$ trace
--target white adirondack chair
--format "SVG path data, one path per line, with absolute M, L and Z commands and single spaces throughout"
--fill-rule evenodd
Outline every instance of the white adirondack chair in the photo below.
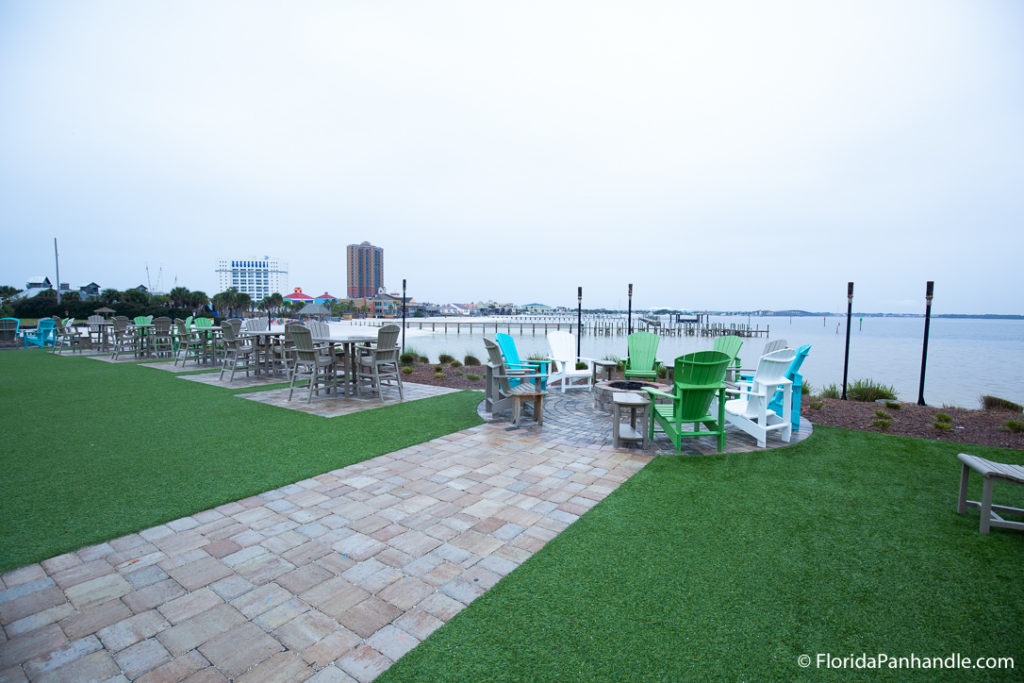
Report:
M 792 381 L 786 378 L 786 372 L 796 353 L 794 349 L 787 348 L 775 351 L 762 356 L 759 360 L 757 369 L 752 380 L 738 383 L 739 398 L 727 401 L 725 405 L 725 417 L 727 422 L 756 438 L 758 447 L 765 448 L 768 432 L 778 432 L 781 439 L 786 443 L 790 442 L 792 431 L 791 417 L 792 399 Z M 783 412 L 781 416 L 767 406 L 779 388 L 783 393 L 782 406 Z
M 593 370 L 590 359 L 576 357 L 576 338 L 572 333 L 565 331 L 557 331 L 548 333 L 547 338 L 550 348 L 550 355 L 553 367 L 548 379 L 552 383 L 560 381 L 562 394 L 568 388 L 577 388 L 590 389 L 592 385 Z M 584 369 L 576 369 L 577 361 L 582 361 L 588 366 Z M 574 381 L 584 379 L 582 383 L 574 383 Z

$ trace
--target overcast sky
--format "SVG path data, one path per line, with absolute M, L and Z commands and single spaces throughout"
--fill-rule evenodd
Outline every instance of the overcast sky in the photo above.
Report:
M 936 280 L 935 312 L 1021 313 L 1024 195 L 1024 3 L 1014 0 L 920 0 L 768 2 L 611 2 L 181 1 L 0 0 L 0 283 L 22 286 L 31 275 L 54 275 L 53 238 L 60 242 L 62 281 L 122 289 L 148 281 L 166 291 L 176 285 L 216 293 L 216 259 L 271 255 L 289 262 L 290 286 L 345 295 L 345 245 L 366 240 L 384 248 L 385 285 L 396 291 L 406 277 L 414 299 L 439 303 L 485 300 L 576 306 L 576 286 L 584 286 L 584 306 L 625 308 L 627 283 L 633 282 L 636 308 L 845 310 L 846 281 L 856 281 L 855 310 L 922 313 L 926 280 Z

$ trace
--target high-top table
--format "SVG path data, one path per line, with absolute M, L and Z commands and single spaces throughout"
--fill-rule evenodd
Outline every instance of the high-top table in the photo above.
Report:
M 357 391 L 356 376 L 358 368 L 358 359 L 356 355 L 356 343 L 376 342 L 378 336 L 355 333 L 344 334 L 332 335 L 328 337 L 313 337 L 312 342 L 317 343 L 327 343 L 333 356 L 335 346 L 340 345 L 344 347 L 344 352 L 349 359 L 349 390 L 344 393 L 348 395 L 355 395 Z
M 239 337 L 253 339 L 253 351 L 256 356 L 255 371 L 257 376 L 264 372 L 269 375 L 273 370 L 273 347 L 276 339 L 284 337 L 285 330 L 242 330 L 238 333 Z

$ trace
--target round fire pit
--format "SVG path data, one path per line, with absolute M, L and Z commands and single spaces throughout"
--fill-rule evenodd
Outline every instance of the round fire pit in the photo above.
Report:
M 612 381 L 597 382 L 594 386 L 594 408 L 609 414 L 613 411 L 612 395 L 616 392 L 626 392 L 646 396 L 645 388 L 650 388 L 667 393 L 671 392 L 671 387 L 666 384 L 635 380 L 616 380 Z

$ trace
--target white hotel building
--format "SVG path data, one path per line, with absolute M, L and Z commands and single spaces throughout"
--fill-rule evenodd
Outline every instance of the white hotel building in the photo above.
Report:
M 255 303 L 275 292 L 283 294 L 288 294 L 288 266 L 286 262 L 265 255 L 263 258 L 223 259 L 218 260 L 216 270 L 218 285 L 217 292 L 222 292 L 232 287 L 249 295 Z

